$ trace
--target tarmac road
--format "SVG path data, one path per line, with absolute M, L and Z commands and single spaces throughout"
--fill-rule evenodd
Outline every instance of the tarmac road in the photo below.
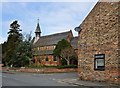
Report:
M 76 86 L 71 84 L 70 84 L 63 82 L 62 83 L 63 79 L 68 79 L 72 80 L 77 78 L 77 73 L 55 73 L 51 74 L 53 73 L 49 74 L 42 74 L 26 73 L 3 73 L 2 76 L 2 86 Z
M 71 73 L 53 73 L 45 74 L 29 73 L 19 73 L 13 72 L 15 73 L 11 72 L 3 72 L 1 76 L 0 77 L 2 77 L 2 86 L 49 86 L 49 87 L 52 86 L 69 86 L 69 88 L 73 86 L 76 88 L 120 88 L 118 85 L 113 85 L 105 83 L 97 82 L 86 81 L 78 80 L 79 79 L 78 77 L 78 73 L 75 72 Z M 25 88 L 27 87 L 23 87 Z

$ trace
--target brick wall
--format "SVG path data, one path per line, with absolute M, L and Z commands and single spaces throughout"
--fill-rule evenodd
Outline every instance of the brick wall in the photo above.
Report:
M 120 75 L 120 65 L 118 62 L 120 58 L 120 30 L 118 26 L 118 20 L 119 10 L 118 6 L 120 6 L 120 3 L 116 2 L 98 2 L 94 8 L 93 9 L 80 26 L 82 30 L 81 31 L 79 34 L 78 47 L 78 56 L 79 60 L 78 63 L 79 67 L 78 71 L 79 73 L 79 77 L 84 80 L 91 80 L 106 81 L 110 83 L 115 83 L 119 84 L 120 78 L 119 73 Z M 94 68 L 94 55 L 97 54 L 105 54 L 105 70 L 103 71 L 95 71 Z
M 54 56 L 52 55 L 38 55 L 33 57 L 35 58 L 36 56 L 37 62 L 35 63 L 38 63 L 40 65 L 52 66 L 56 66 L 61 64 L 60 58 L 59 58 L 55 60 L 54 61 Z M 48 61 L 46 61 L 46 58 L 48 58 Z

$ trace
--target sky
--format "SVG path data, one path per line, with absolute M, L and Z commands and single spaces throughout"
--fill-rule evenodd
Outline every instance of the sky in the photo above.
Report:
M 33 0 L 35 1 L 29 0 L 16 0 L 5 0 L 0 3 L 0 13 L 1 11 L 0 18 L 0 24 L 2 28 L 1 29 L 3 30 L 0 30 L 0 43 L 2 43 L 7 40 L 7 36 L 8 36 L 7 32 L 8 32 L 10 28 L 9 26 L 14 20 L 18 20 L 19 25 L 20 23 L 20 28 L 22 29 L 22 33 L 25 34 L 32 32 L 32 37 L 34 37 L 36 35 L 34 34 L 38 20 L 37 20 L 39 17 L 39 22 L 42 33 L 40 34 L 43 36 L 66 31 L 72 30 L 74 36 L 77 36 L 78 33 L 73 29 L 78 26 L 79 26 L 89 13 L 95 5 L 98 0 L 91 0 L 91 2 L 88 2 L 88 0 L 63 0 L 54 1 L 56 0 L 43 0 L 39 1 Z

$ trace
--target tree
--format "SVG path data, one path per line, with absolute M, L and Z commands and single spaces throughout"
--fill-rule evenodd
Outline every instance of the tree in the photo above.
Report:
M 3 49 L 2 54 L 3 52 L 3 58 L 4 64 L 9 66 L 10 65 L 14 62 L 12 62 L 13 60 L 12 61 L 14 54 L 14 53 L 18 45 L 22 40 L 22 34 L 19 32 L 23 30 L 20 30 L 20 24 L 19 26 L 18 21 L 14 21 L 14 22 L 10 24 L 10 30 L 9 28 L 10 32 L 9 30 L 8 35 L 7 43 L 6 41 L 3 45 Z
M 0 65 L 2 62 L 2 44 L 0 44 Z
M 71 46 L 69 42 L 67 40 L 63 39 L 57 43 L 56 47 L 53 52 L 54 56 L 60 57 L 61 51 L 63 49 L 67 47 L 70 47 Z
M 19 32 L 23 30 L 20 30 L 20 26 L 17 21 L 14 21 L 14 22 L 10 24 L 10 31 L 8 33 L 8 37 L 7 41 L 2 44 L 2 50 L 3 58 L 2 56 L 3 60 L 3 61 L 6 66 L 10 66 L 11 65 L 17 67 L 25 66 L 29 64 L 29 62 L 32 57 L 31 42 L 31 33 L 29 34 L 27 34 L 24 36 Z
M 63 59 L 62 60 L 63 60 L 63 63 L 65 64 L 65 60 L 67 61 L 67 65 L 70 65 L 70 59 L 76 59 L 77 57 L 76 53 L 75 52 L 71 45 L 67 40 L 63 39 L 57 43 L 56 48 L 54 49 L 53 54 L 54 54 L 54 56 L 57 56 L 57 57 L 62 57 Z M 72 57 L 75 57 L 75 58 L 72 58 Z M 66 59 L 64 60 L 64 59 Z
M 6 46 L 7 48 L 7 43 L 5 41 L 2 45 L 2 63 L 5 64 L 5 57 L 6 55 L 5 51 L 7 51 Z
M 77 57 L 77 55 L 72 47 L 67 47 L 63 49 L 62 48 L 60 56 L 66 60 L 67 61 L 67 65 L 70 65 L 70 61 L 71 57 L 72 59 L 76 59 Z M 72 58 L 73 56 L 74 58 Z
M 30 59 L 31 61 L 32 56 L 31 43 L 31 34 L 27 34 L 23 39 L 22 43 L 21 41 L 19 45 L 18 43 L 18 46 L 15 51 L 14 53 L 13 66 L 16 67 L 28 66 L 29 64 Z

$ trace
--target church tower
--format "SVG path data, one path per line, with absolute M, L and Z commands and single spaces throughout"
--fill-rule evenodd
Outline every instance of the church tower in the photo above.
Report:
M 36 43 L 40 37 L 41 35 L 41 30 L 39 24 L 39 20 L 38 18 L 37 28 L 36 26 L 35 35 L 35 39 L 34 43 Z

